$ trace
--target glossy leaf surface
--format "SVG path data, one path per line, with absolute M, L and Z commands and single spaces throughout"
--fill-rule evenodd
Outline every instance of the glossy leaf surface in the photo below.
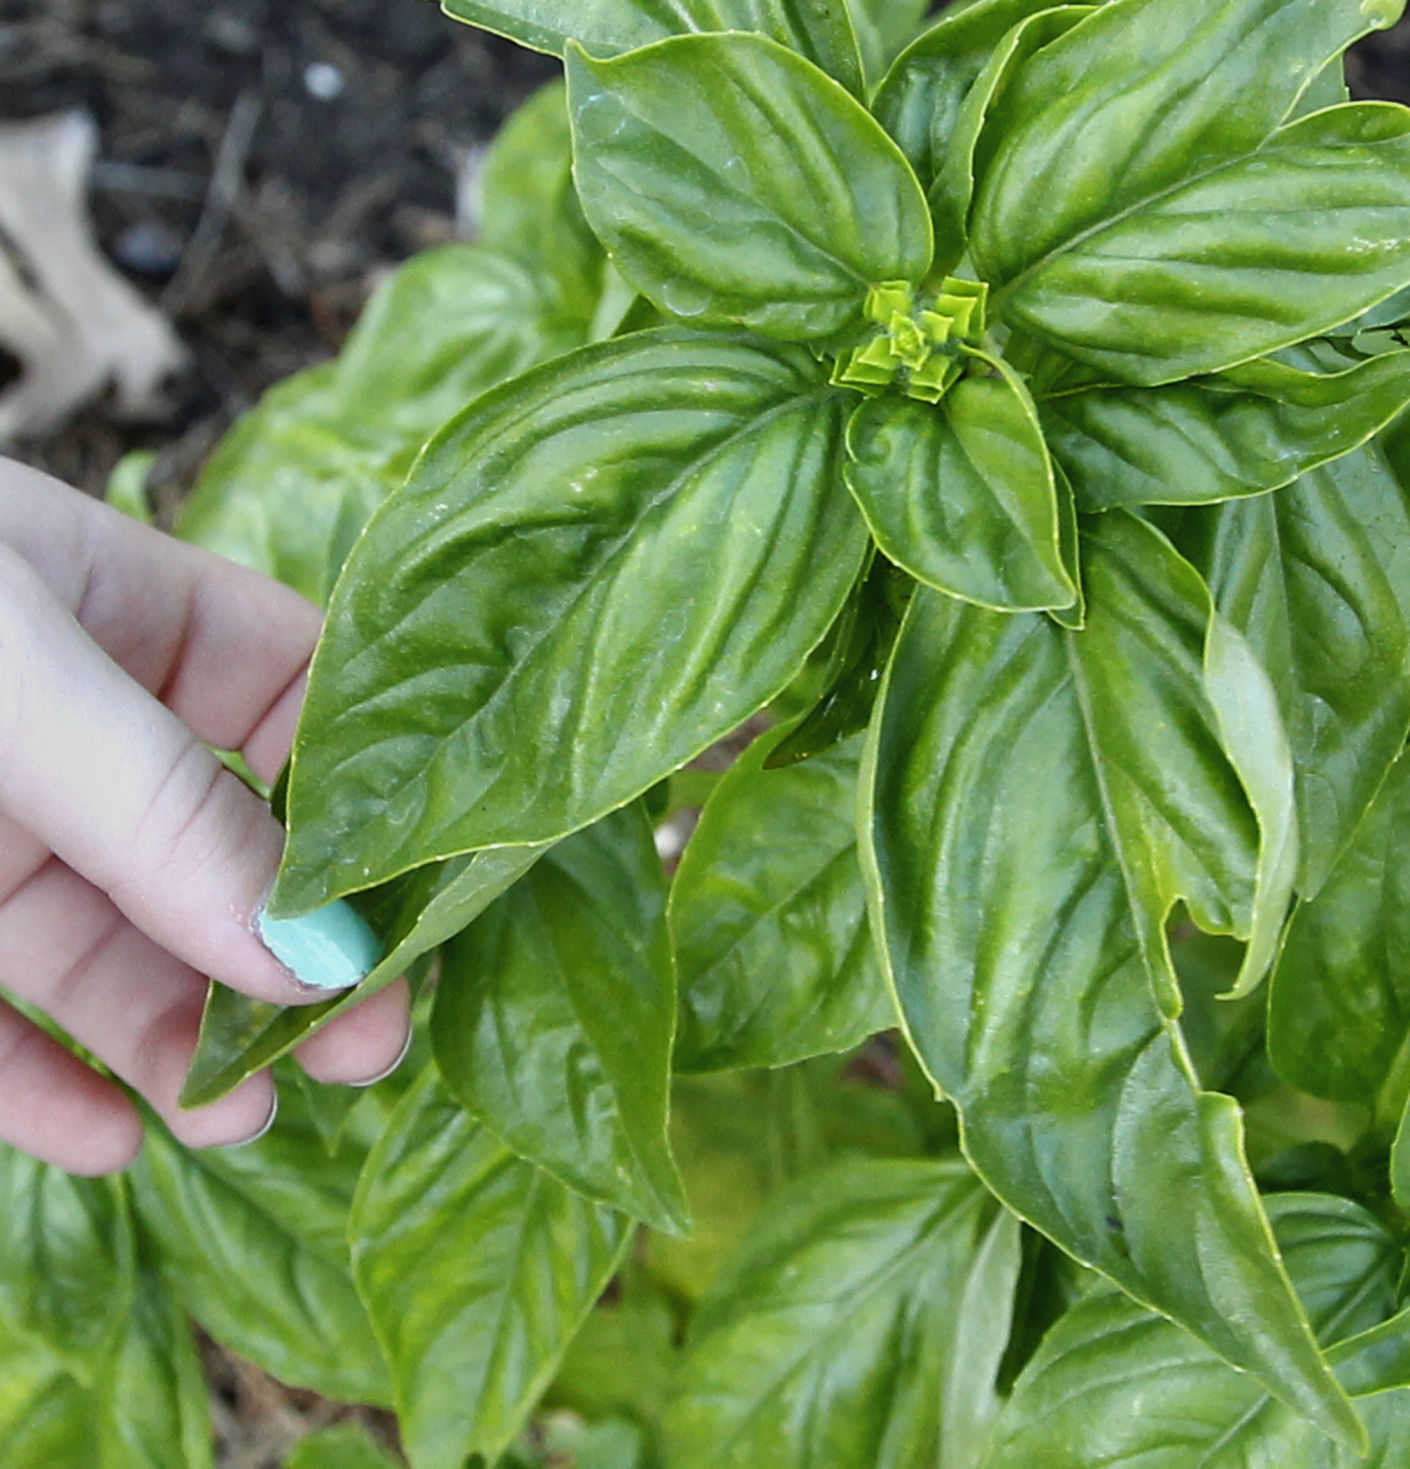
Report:
M 1349 1469 L 1366 1461 L 1309 1429 L 1306 1423 L 1173 1324 L 1109 1288 L 1090 1293 L 1060 1320 L 1026 1368 L 1000 1418 L 995 1443 L 983 1469 L 1087 1469 L 1096 1463 L 1116 1469 L 1245 1469 L 1252 1464 L 1276 1464 L 1281 1469 Z M 1410 1321 L 1396 1321 L 1397 1346 L 1373 1330 L 1393 1312 L 1400 1251 L 1386 1229 L 1355 1203 L 1325 1195 L 1287 1194 L 1269 1198 L 1268 1211 L 1290 1273 L 1323 1344 L 1344 1343 L 1329 1354 L 1349 1389 L 1361 1393 L 1398 1386 L 1410 1336 Z M 1373 1463 L 1390 1465 L 1385 1449 L 1410 1431 L 1410 1391 L 1393 1392 L 1396 1427 L 1372 1425 Z
M 1039 257 L 992 298 L 995 314 L 1126 383 L 1155 385 L 1245 362 L 1343 323 L 1404 285 L 1410 273 L 1410 114 L 1390 104 L 1366 103 L 1333 108 L 1290 124 L 1253 154 L 1213 167 Z M 1348 250 L 1348 237 L 1364 242 Z
M 1401 756 L 1315 900 L 1301 904 L 1294 914 L 1274 978 L 1270 1002 L 1268 1050 L 1280 1075 L 1302 1089 L 1328 1098 L 1373 1103 L 1405 1048 L 1410 1027 L 1410 761 Z
M 1244 634 L 1273 681 L 1295 764 L 1301 856 L 1297 887 L 1304 898 L 1316 894 L 1401 747 L 1410 724 L 1410 685 L 1405 677 L 1410 651 L 1410 508 L 1378 452 L 1364 449 L 1324 466 L 1276 493 L 1186 515 L 1179 536 L 1205 574 L 1220 612 Z
M 856 736 L 797 764 L 778 769 L 764 768 L 783 731 L 762 736 L 735 763 L 712 794 L 684 853 L 671 887 L 670 919 L 679 977 L 681 1022 L 675 1066 L 684 1072 L 782 1065 L 814 1055 L 843 1050 L 894 1023 L 894 1008 L 876 962 L 856 848 L 855 807 L 861 740 Z
M 1392 23 L 1404 5 L 1393 0 L 1206 0 L 1173 23 L 1165 0 L 1124 0 L 1106 6 L 1027 62 L 992 119 L 997 147 L 977 197 L 971 244 L 981 276 L 995 286 L 1013 281 L 1064 246 L 1122 218 L 1141 219 L 1143 205 L 1223 161 L 1252 153 L 1269 139 L 1328 61 L 1366 31 Z
M 1330 374 L 1307 372 L 1276 361 L 1255 361 L 1212 377 L 1153 388 L 1105 387 L 1042 399 L 1039 406 L 1048 446 L 1070 476 L 1081 508 L 1092 512 L 1117 505 L 1213 503 L 1275 489 L 1366 442 L 1410 402 L 1410 352 L 1394 352 Z
M 481 847 L 557 839 L 630 799 L 736 726 L 783 688 L 830 625 L 856 577 L 867 538 L 859 516 L 837 484 L 843 402 L 813 377 L 813 364 L 790 351 L 665 329 L 583 349 L 483 398 L 435 440 L 408 485 L 384 504 L 348 566 L 314 663 L 289 788 L 290 840 L 270 911 L 298 912 L 438 858 Z
M 386 1370 L 353 1284 L 344 1228 L 361 1158 L 351 1148 L 330 1159 L 313 1125 L 299 1115 L 298 1092 L 285 1088 L 275 1128 L 263 1139 L 242 1149 L 182 1150 L 153 1122 L 132 1178 L 141 1223 L 160 1248 L 162 1269 L 182 1303 L 218 1341 L 288 1384 L 311 1388 L 337 1400 L 387 1405 L 392 1398 Z
M 414 1469 L 459 1469 L 468 1454 L 478 1452 L 493 1460 L 508 1447 L 548 1382 L 574 1332 L 615 1271 L 630 1240 L 630 1225 L 620 1214 L 581 1198 L 513 1154 L 443 1093 L 431 1074 L 408 1092 L 367 1163 L 349 1223 L 357 1281 L 392 1368 L 404 1447 Z
M 546 849 L 542 846 L 500 848 L 427 865 L 361 900 L 364 914 L 386 945 L 386 956 L 353 991 L 314 1005 L 283 1007 L 255 1000 L 218 983 L 210 986 L 197 1046 L 182 1093 L 183 1106 L 207 1105 L 284 1055 L 331 1020 L 393 982 L 437 946 L 457 934 L 525 873 Z
M 66 1370 L 85 1382 L 95 1379 L 100 1362 L 122 1330 L 131 1305 L 135 1282 L 132 1227 L 123 1185 L 112 1180 L 75 1177 L 0 1144 L 0 1323 L 53 1354 Z
M 441 0 L 449 15 L 507 36 L 531 48 L 562 56 L 568 41 L 576 41 L 595 56 L 611 56 L 673 36 L 694 32 L 744 31 L 761 33 L 809 58 L 856 93 L 861 89 L 861 61 L 845 0 Z
M 326 602 L 338 570 L 365 522 L 384 496 L 401 483 L 416 453 L 442 423 L 479 393 L 535 363 L 581 344 L 586 338 L 593 303 L 567 300 L 549 280 L 504 255 L 478 246 L 456 245 L 422 254 L 402 267 L 374 296 L 337 361 L 307 369 L 272 388 L 223 440 L 183 509 L 177 528 L 178 535 L 284 582 L 316 602 Z
M 587 218 L 627 279 L 665 313 L 703 325 L 739 323 L 776 338 L 798 341 L 826 338 L 859 321 L 868 287 L 877 281 L 921 281 L 931 262 L 931 227 L 923 192 L 897 147 L 856 100 L 802 59 L 759 36 L 682 37 L 603 63 L 574 48 L 566 64 L 578 188 Z
M 809 1469 L 913 1469 L 975 1465 L 997 1402 L 993 1384 L 1009 1328 L 1019 1259 L 1017 1219 L 1001 1209 L 960 1160 L 871 1160 L 808 1175 L 770 1206 L 708 1294 L 692 1327 L 679 1392 L 667 1413 L 670 1460 L 697 1469 L 770 1463 Z
M 531 872 L 444 950 L 432 1024 L 435 1057 L 446 1090 L 516 1152 L 580 1192 L 675 1233 L 686 1229 L 685 1199 L 666 1142 L 666 1124 L 676 988 L 666 927 L 666 879 L 645 813 L 638 801 L 565 839 L 539 860 Z
M 889 394 L 863 400 L 848 423 L 846 479 L 882 552 L 923 583 L 984 606 L 1016 611 L 1069 606 L 1077 595 L 1061 556 L 1059 513 L 1052 470 L 1031 398 L 1016 375 L 1006 367 L 999 376 L 964 377 L 934 406 Z
M 1250 913 L 1264 951 L 1282 918 L 1290 872 L 1250 896 L 1256 835 L 1216 729 L 1242 722 L 1231 703 L 1254 686 L 1256 668 L 1211 669 L 1203 692 L 1208 600 L 1195 574 L 1152 532 L 1127 519 L 1106 516 L 1086 537 L 1087 629 L 1073 634 L 1036 615 L 997 616 L 921 590 L 902 630 L 869 753 L 876 779 L 866 829 L 872 845 L 873 919 L 884 939 L 909 1034 L 928 1072 L 962 1113 L 967 1156 L 1000 1198 L 1083 1262 L 1099 1269 L 1341 1436 L 1356 1434 L 1354 1419 L 1321 1360 L 1279 1264 L 1242 1157 L 1239 1115 L 1229 1099 L 1200 1092 L 1173 1020 L 1179 1001 L 1161 924 L 1179 896 L 1210 930 L 1237 924 Z

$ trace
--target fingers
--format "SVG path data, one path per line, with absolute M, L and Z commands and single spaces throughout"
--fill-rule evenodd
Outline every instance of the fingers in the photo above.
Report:
M 60 607 L 77 619 L 94 641 L 140 685 L 160 697 L 199 738 L 220 748 L 243 749 L 252 768 L 266 780 L 272 779 L 288 750 L 299 700 L 296 684 L 315 644 L 321 620 L 318 609 L 283 585 L 139 524 L 41 474 L 0 459 L 0 540 L 32 567 Z
M 101 1077 L 9 1005 L 0 1000 L 0 1139 L 68 1172 L 92 1177 L 125 1168 L 135 1157 L 141 1145 L 142 1127 L 136 1108 L 117 1085 Z
M 315 1081 L 369 1086 L 392 1072 L 407 1053 L 411 1038 L 408 989 L 404 980 L 399 980 L 330 1023 L 296 1049 L 295 1055 L 305 1070 Z
M 251 927 L 275 876 L 284 834 L 262 801 L 222 767 L 179 718 L 112 662 L 63 608 L 29 565 L 0 544 L 0 808 L 114 901 L 138 928 L 194 969 L 257 998 L 288 1004 L 313 999 L 261 943 Z

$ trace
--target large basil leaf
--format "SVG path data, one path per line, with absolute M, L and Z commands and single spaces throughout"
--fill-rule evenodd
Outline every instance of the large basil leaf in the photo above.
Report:
M 863 400 L 848 423 L 846 479 L 882 552 L 923 583 L 984 606 L 1013 611 L 1069 607 L 1078 595 L 1062 559 L 1057 488 L 1034 406 L 1019 377 L 996 360 L 1000 375 L 964 377 L 935 406 L 889 394 Z
M 213 1438 L 208 1385 L 186 1315 L 154 1270 L 142 1274 L 126 1332 L 105 1368 L 95 1397 L 97 1453 L 91 1463 L 110 1469 L 211 1469 Z
M 1374 357 L 1335 373 L 1317 373 L 1267 359 L 1251 362 L 1212 377 L 1152 388 L 1104 387 L 1039 399 L 1039 409 L 1048 446 L 1069 474 L 1081 509 L 1095 511 L 1117 505 L 1182 504 L 1222 501 L 1274 489 L 1366 442 L 1410 403 L 1410 350 Z
M 857 94 L 861 89 L 861 61 L 845 0 L 442 0 L 442 8 L 451 16 L 511 38 L 530 48 L 562 56 L 570 39 L 599 56 L 610 56 L 684 33 L 738 31 L 762 34 L 806 56 Z
M 678 1393 L 666 1417 L 670 1462 L 692 1469 L 749 1464 L 808 1465 L 812 1469 L 912 1469 L 939 1464 L 951 1469 L 975 1465 L 998 1405 L 994 1382 L 1009 1331 L 1019 1260 L 1019 1226 L 959 1160 L 872 1160 L 852 1162 L 806 1178 L 770 1206 L 706 1297 L 693 1323 Z
M 87 1383 L 98 1376 L 102 1361 L 126 1323 L 135 1287 L 134 1245 L 126 1191 L 120 1180 L 77 1178 L 5 1145 L 0 1145 L 0 1324 L 50 1351 L 68 1372 Z
M 1327 1098 L 1375 1103 L 1380 1090 L 1403 1065 L 1410 1027 L 1410 758 L 1401 756 L 1315 900 L 1301 904 L 1293 916 L 1274 977 L 1270 998 L 1268 1047 L 1278 1074 L 1299 1088 Z
M 957 129 L 962 104 L 1005 34 L 1030 16 L 1053 5 L 1053 0 L 976 0 L 968 5 L 952 5 L 896 58 L 873 99 L 872 111 L 903 151 L 924 187 L 929 188 L 938 173 L 951 137 Z
M 1168 0 L 1123 0 L 1103 8 L 1029 60 L 991 117 L 997 144 L 977 197 L 971 245 L 981 276 L 995 285 L 1011 282 L 1066 245 L 1125 216 L 1140 217 L 1142 205 L 1221 162 L 1254 152 L 1284 122 L 1304 91 L 1332 58 L 1365 32 L 1394 22 L 1404 0 L 1206 0 L 1172 25 Z M 1231 218 L 1219 217 L 1220 237 L 1232 243 Z M 1093 295 L 1092 314 L 1121 294 Z M 1252 251 L 1239 257 L 1251 266 L 1264 260 Z
M 14 1332 L 0 1321 L 0 1461 L 9 1469 L 92 1469 L 94 1458 L 92 1406 L 88 1391 L 65 1371 L 61 1361 L 27 1337 Z
M 570 48 L 567 69 L 578 190 L 588 219 L 626 278 L 664 312 L 702 324 L 739 323 L 776 338 L 799 341 L 827 338 L 860 320 L 868 286 L 880 281 L 921 281 L 931 262 L 931 227 L 923 191 L 894 143 L 857 101 L 802 59 L 760 36 L 685 36 L 603 63 Z M 701 228 L 706 200 L 710 227 Z
M 178 535 L 285 582 L 313 600 L 325 603 L 339 569 L 364 523 L 383 497 L 400 483 L 421 446 L 446 419 L 483 390 L 585 340 L 593 304 L 566 300 L 558 286 L 506 256 L 478 246 L 454 245 L 420 255 L 400 268 L 375 294 L 340 356 L 277 384 L 226 436 L 206 467 L 176 526 Z
M 862 853 L 874 881 L 873 908 L 911 1038 L 929 1074 L 961 1112 L 968 1158 L 999 1197 L 1070 1253 L 1167 1315 L 1337 1435 L 1355 1441 L 1357 1421 L 1318 1353 L 1274 1249 L 1242 1156 L 1239 1111 L 1229 1098 L 1201 1092 L 1174 1020 L 1180 1003 L 1162 925 L 1178 896 L 1207 930 L 1251 925 L 1262 959 L 1275 941 L 1292 875 L 1284 866 L 1253 883 L 1253 823 L 1219 744 L 1277 750 L 1277 708 L 1234 632 L 1212 617 L 1202 582 L 1155 533 L 1126 516 L 1106 515 L 1086 535 L 1087 629 L 1074 634 L 1035 614 L 998 616 L 920 589 L 899 638 L 867 754 L 875 773 Z
M 270 911 L 296 913 L 435 859 L 486 846 L 557 839 L 630 799 L 726 733 L 782 690 L 826 632 L 856 578 L 867 539 L 859 515 L 837 483 L 844 398 L 817 381 L 812 360 L 784 349 L 665 328 L 582 349 L 484 397 L 435 439 L 407 485 L 385 503 L 361 540 L 335 597 L 313 667 L 289 783 L 289 845 Z
M 392 1397 L 387 1373 L 354 1288 L 345 1236 L 347 1217 L 361 1157 L 348 1147 L 330 1159 L 294 1088 L 284 1088 L 277 1123 L 265 1138 L 243 1148 L 193 1152 L 179 1148 L 155 1121 L 149 1122 L 147 1141 L 132 1174 L 135 1199 L 144 1231 L 157 1243 L 161 1268 L 184 1305 L 218 1341 L 287 1383 L 307 1387 L 338 1400 L 388 1405 Z
M 676 988 L 666 924 L 666 879 L 646 814 L 638 801 L 558 843 L 526 877 L 444 950 L 432 1024 L 434 1055 L 447 1091 L 510 1147 L 577 1191 L 675 1233 L 686 1230 L 686 1204 L 665 1138 Z
M 670 920 L 680 984 L 680 1028 L 675 1066 L 684 1072 L 785 1064 L 814 1055 L 844 1050 L 896 1022 L 894 1007 L 878 968 L 866 917 L 865 894 L 856 853 L 855 806 L 861 742 L 858 736 L 781 770 L 765 768 L 786 729 L 759 738 L 736 762 L 709 798 L 671 884 Z
M 583 1199 L 516 1156 L 446 1096 L 430 1073 L 405 1096 L 367 1162 L 348 1225 L 358 1285 L 392 1366 L 403 1444 L 414 1469 L 457 1469 L 476 1451 L 492 1461 L 507 1448 L 550 1379 L 574 1332 L 615 1271 L 631 1239 L 630 1224 L 618 1213 Z
M 1210 166 L 1187 181 L 1040 255 L 991 298 L 994 313 L 1121 381 L 1150 386 L 1225 368 L 1306 338 L 1344 322 L 1404 285 L 1410 274 L 1410 115 L 1398 105 L 1367 103 L 1335 107 L 1288 125 L 1253 154 Z M 1164 135 L 1163 118 L 1148 134 Z M 1043 198 L 1057 189 L 1046 179 Z
M 1369 449 L 1348 455 L 1271 494 L 1185 515 L 1179 530 L 1180 541 L 1204 572 L 1220 612 L 1246 636 L 1273 681 L 1295 764 L 1301 854 L 1297 885 L 1303 898 L 1315 896 L 1401 747 L 1410 723 L 1410 509 L 1379 453 Z
M 314 1005 L 284 1007 L 251 999 L 221 984 L 210 985 L 196 1049 L 182 1092 L 182 1106 L 208 1105 L 284 1055 L 331 1020 L 389 985 L 437 946 L 460 932 L 531 867 L 545 849 L 544 845 L 502 848 L 458 857 L 421 867 L 381 889 L 358 897 L 359 907 L 385 944 L 386 955 L 353 991 Z
M 1308 1430 L 1306 1423 L 1179 1328 L 1112 1289 L 1098 1289 L 1079 1301 L 1050 1332 L 1020 1377 L 1000 1417 L 993 1449 L 983 1469 L 1088 1469 L 1097 1463 L 1115 1469 L 1243 1469 L 1252 1464 L 1278 1465 L 1278 1469 L 1355 1469 L 1363 1457 Z M 1270 1197 L 1267 1208 L 1288 1269 L 1319 1337 L 1348 1390 L 1360 1394 L 1402 1387 L 1410 1339 L 1410 1318 L 1396 1320 L 1393 1341 L 1376 1327 L 1395 1310 L 1400 1251 L 1394 1238 L 1367 1212 L 1349 1201 L 1324 1195 L 1290 1194 Z M 1410 1433 L 1410 1392 L 1400 1391 L 1390 1416 L 1372 1425 L 1373 1462 L 1387 1466 L 1401 1461 L 1386 1452 Z
M 592 318 L 602 286 L 605 257 L 581 210 L 572 177 L 572 148 L 564 85 L 559 80 L 542 88 L 512 115 L 495 137 L 480 175 L 481 200 L 478 242 L 523 262 L 534 274 L 556 280 L 565 303 L 575 303 L 584 326 Z

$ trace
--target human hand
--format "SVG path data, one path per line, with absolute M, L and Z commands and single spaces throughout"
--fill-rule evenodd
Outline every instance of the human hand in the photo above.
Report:
M 239 749 L 256 776 L 272 782 L 288 752 L 321 615 L 315 607 L 278 583 L 145 527 L 37 472 L 0 459 L 0 986 L 47 1015 L 147 1100 L 182 1142 L 197 1147 L 248 1141 L 272 1120 L 276 1095 L 267 1071 L 207 1107 L 183 1112 L 176 1101 L 196 1042 L 208 976 L 259 999 L 290 1005 L 328 997 L 304 987 L 262 944 L 253 926 L 275 876 L 284 833 L 266 805 L 205 748 Z M 74 1173 L 99 1174 L 126 1166 L 141 1146 L 141 1117 L 128 1096 L 0 998 L 0 1138 Z M 397 1063 L 409 1035 L 407 987 L 400 981 L 331 1023 L 299 1047 L 299 1061 L 318 1080 L 356 1083 L 374 1080 Z

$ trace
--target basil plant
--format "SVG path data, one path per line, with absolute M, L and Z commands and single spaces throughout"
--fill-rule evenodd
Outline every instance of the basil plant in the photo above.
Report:
M 209 1102 L 403 971 L 422 982 L 416 1047 L 402 1073 L 359 1097 L 289 1075 L 275 1131 L 241 1153 L 188 1155 L 158 1129 L 129 1179 L 95 1183 L 1 1158 L 0 1434 L 8 1465 L 209 1465 L 209 1422 L 186 1317 L 288 1383 L 394 1410 L 412 1469 L 574 1464 L 622 1469 L 1059 1469 L 1410 1463 L 1410 1123 L 1410 337 L 1410 111 L 1346 98 L 1342 53 L 1401 14 L 1403 0 L 963 0 L 931 18 L 920 0 L 446 0 L 451 15 L 562 58 L 566 74 L 512 119 L 486 163 L 481 240 L 414 259 L 382 287 L 340 358 L 279 385 L 221 444 L 178 531 L 291 583 L 329 609 L 287 778 L 274 793 L 289 839 L 271 910 L 287 917 L 346 897 L 380 934 L 386 957 L 351 995 L 287 1012 L 213 990 L 185 1099 Z M 299 1447 L 290 1465 L 393 1463 L 348 1427 Z M 695 821 L 678 862 L 656 844 Z

